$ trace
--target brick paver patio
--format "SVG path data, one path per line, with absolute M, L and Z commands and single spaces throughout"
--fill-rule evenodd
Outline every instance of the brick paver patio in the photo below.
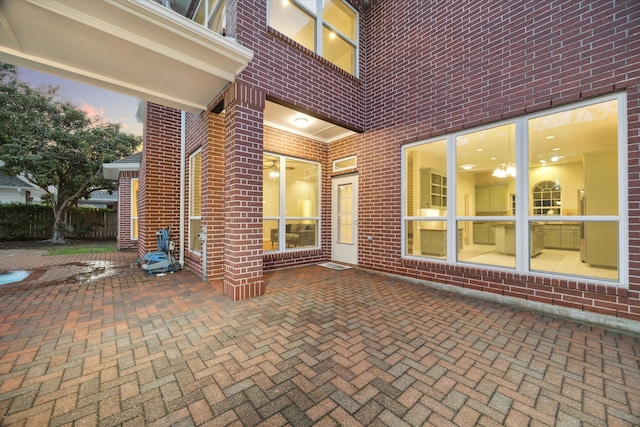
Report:
M 221 282 L 206 283 L 187 271 L 151 278 L 132 265 L 136 255 L 130 252 L 47 257 L 37 250 L 1 250 L 0 270 L 27 268 L 35 272 L 25 281 L 0 287 L 0 425 L 50 426 L 69 425 L 133 426 L 252 425 L 345 425 L 463 425 L 568 425 L 640 425 L 640 338 L 449 294 L 387 276 L 354 269 L 336 271 L 316 265 L 267 273 L 267 295 L 235 304 L 223 296 Z

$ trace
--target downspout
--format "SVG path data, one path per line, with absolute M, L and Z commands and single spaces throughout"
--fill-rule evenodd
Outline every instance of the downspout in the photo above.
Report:
M 180 158 L 180 197 L 179 230 L 179 248 L 180 246 L 179 261 L 180 265 L 184 268 L 184 256 L 185 250 L 184 246 L 185 242 L 185 177 L 186 145 L 186 115 L 185 111 L 181 111 L 181 135 Z

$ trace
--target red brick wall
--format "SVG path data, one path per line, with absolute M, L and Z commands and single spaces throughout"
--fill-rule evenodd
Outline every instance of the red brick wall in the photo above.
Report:
M 190 239 L 194 237 L 189 235 L 189 178 L 190 174 L 188 157 L 200 148 L 202 155 L 202 225 L 207 229 L 206 252 L 206 270 L 208 279 L 221 279 L 224 274 L 224 189 L 225 165 L 224 160 L 225 124 L 225 116 L 204 112 L 198 115 L 186 114 L 186 148 L 185 217 L 185 238 Z M 195 271 L 202 273 L 202 255 L 188 251 L 189 241 L 184 243 L 187 250 L 185 254 L 185 265 Z
M 375 3 L 367 17 L 367 53 L 366 134 L 331 145 L 330 160 L 352 152 L 357 154 L 360 176 L 360 262 L 363 267 L 489 292 L 616 316 L 640 320 L 640 233 L 639 124 L 640 35 L 640 3 L 625 1 L 494 2 L 486 0 L 443 7 L 442 2 L 402 2 L 383 1 Z M 589 284 L 575 280 L 563 280 L 501 272 L 487 268 L 446 265 L 424 261 L 405 261 L 401 259 L 400 234 L 400 151 L 403 144 L 620 90 L 626 90 L 628 97 L 629 161 L 630 263 L 628 288 Z
M 264 294 L 262 232 L 262 153 L 263 147 L 262 130 L 264 102 L 264 94 L 241 84 L 236 84 L 227 91 L 225 102 L 225 169 L 224 192 L 225 196 L 224 209 L 224 291 L 227 296 L 235 301 Z
M 118 224 L 117 247 L 119 250 L 137 248 L 138 240 L 131 240 L 131 214 L 132 210 L 131 205 L 131 180 L 138 177 L 138 171 L 124 171 L 120 173 L 118 181 Z
M 254 51 L 254 58 L 240 76 L 239 81 L 249 85 L 260 87 L 266 94 L 304 109 L 314 114 L 360 129 L 364 127 L 365 108 L 364 103 L 364 87 L 362 79 L 358 79 L 277 32 L 267 27 L 267 2 L 263 0 L 245 0 L 239 2 L 236 33 L 234 34 L 244 46 Z M 364 73 L 363 64 L 361 59 L 361 77 Z
M 179 191 L 181 112 L 174 109 L 147 102 L 144 127 L 144 140 L 139 182 L 139 239 L 138 252 L 140 257 L 149 251 L 157 250 L 157 241 L 155 233 L 162 228 L 171 227 L 171 238 L 178 243 L 179 217 Z

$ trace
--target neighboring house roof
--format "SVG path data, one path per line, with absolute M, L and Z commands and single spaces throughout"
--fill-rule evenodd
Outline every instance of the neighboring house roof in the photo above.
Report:
M 108 190 L 97 190 L 92 192 L 90 197 L 86 199 L 82 199 L 78 200 L 77 204 L 83 206 L 89 206 L 99 208 L 105 208 L 109 205 L 113 205 L 118 202 L 118 191 L 111 191 L 111 195 Z
M 17 177 L 13 176 L 13 177 L 5 175 L 0 171 L 0 187 L 13 188 L 20 188 L 29 190 L 30 189 L 38 189 L 34 186 Z
M 110 192 L 106 190 L 97 190 L 92 192 L 90 198 L 86 199 L 83 199 L 83 201 L 109 202 L 113 202 L 118 200 L 118 191 L 112 191 Z
M 120 173 L 124 171 L 139 171 L 140 167 L 140 163 L 142 158 L 142 152 L 139 152 L 118 160 L 110 163 L 103 163 L 103 174 L 105 178 L 112 180 L 117 180 Z

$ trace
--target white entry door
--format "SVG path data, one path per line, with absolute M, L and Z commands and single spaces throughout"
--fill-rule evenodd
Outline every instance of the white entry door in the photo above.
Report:
M 332 261 L 341 262 L 356 265 L 358 264 L 358 175 L 349 175 L 346 176 L 334 178 L 332 184 Z

